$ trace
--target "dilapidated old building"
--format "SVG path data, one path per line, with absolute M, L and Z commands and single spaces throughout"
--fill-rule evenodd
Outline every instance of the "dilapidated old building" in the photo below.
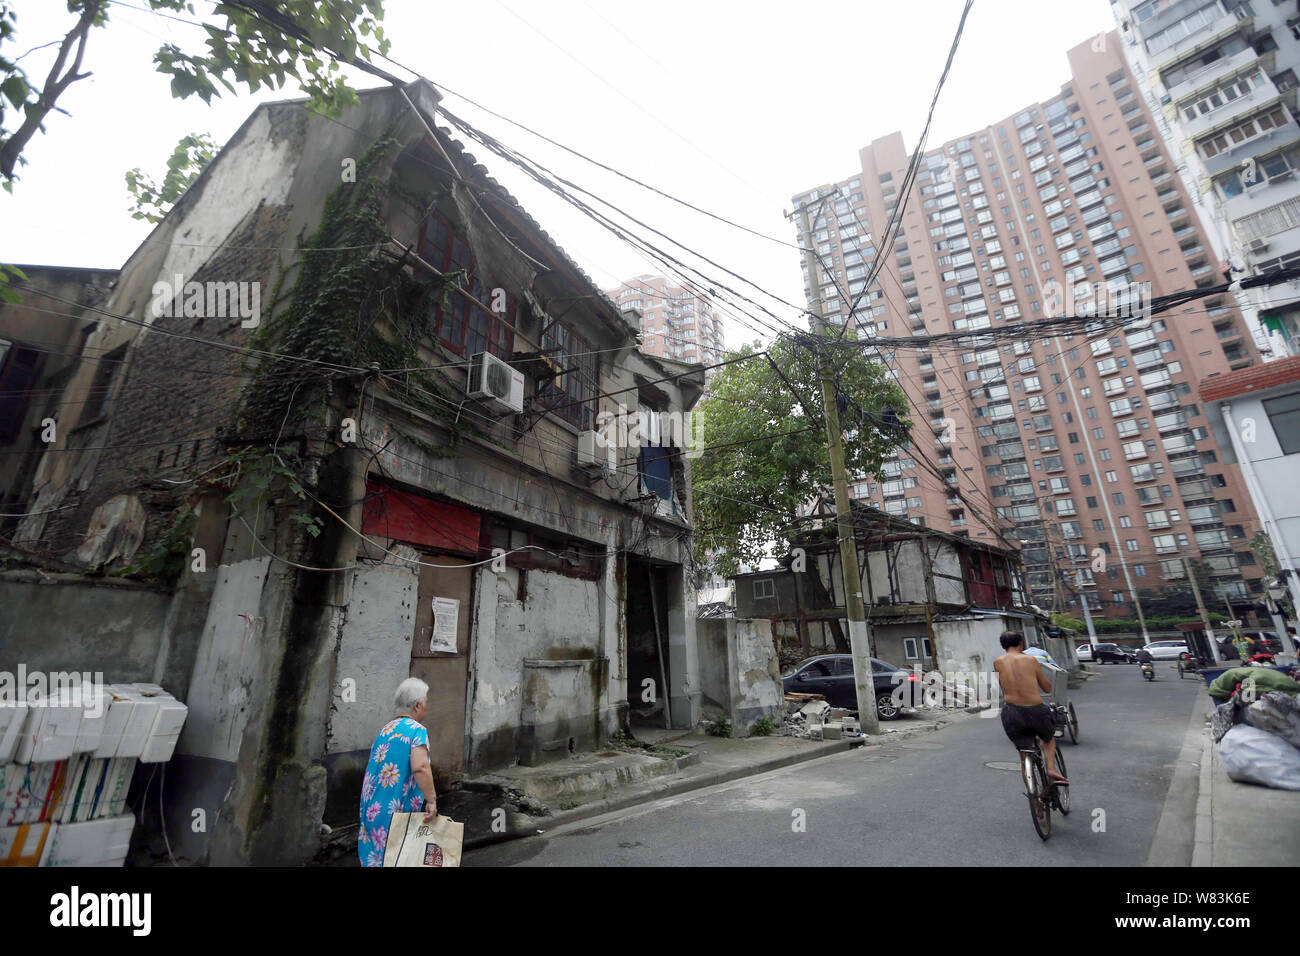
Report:
M 642 719 L 685 728 L 699 720 L 700 701 L 690 549 L 689 415 L 704 385 L 703 369 L 637 352 L 638 314 L 621 311 L 436 120 L 438 94 L 424 82 L 367 92 L 336 120 L 312 114 L 299 101 L 260 105 L 131 258 L 95 314 L 85 353 L 65 388 L 58 438 L 42 453 L 0 583 L 14 615 L 4 625 L 4 657 L 39 666 L 103 671 L 109 679 L 158 681 L 191 708 L 164 790 L 172 849 L 183 858 L 221 863 L 304 861 L 317 850 L 321 825 L 355 824 L 361 775 L 375 731 L 392 716 L 392 690 L 410 674 L 432 686 L 428 724 L 439 787 L 489 769 L 581 752 Z M 187 826 L 197 808 L 206 811 L 205 833 Z
M 871 635 L 871 655 L 896 666 L 963 672 L 986 672 L 1002 650 L 997 638 L 1007 629 L 1024 632 L 1031 643 L 1043 645 L 1064 660 L 1073 659 L 1063 641 L 1048 640 L 1043 632 L 1044 616 L 1024 600 L 1019 552 L 962 536 L 926 528 L 855 501 L 853 515 L 863 593 Z M 801 551 L 777 569 L 735 576 L 736 617 L 771 619 L 776 636 L 798 646 L 803 654 L 848 651 L 843 583 L 832 508 L 822 501 L 792 534 L 792 543 Z

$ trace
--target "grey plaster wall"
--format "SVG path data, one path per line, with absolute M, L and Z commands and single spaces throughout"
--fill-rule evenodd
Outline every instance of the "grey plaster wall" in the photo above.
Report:
M 12 670 L 21 662 L 30 670 L 69 670 L 102 672 L 107 681 L 152 681 L 171 598 L 169 593 L 130 583 L 57 575 L 43 577 L 33 572 L 10 572 L 0 576 L 0 669 Z
M 390 556 L 384 563 L 364 566 L 356 571 L 340 639 L 334 683 L 334 694 L 327 735 L 327 754 L 368 749 L 380 727 L 393 718 L 392 696 L 399 683 L 409 675 L 419 574 L 415 566 Z M 398 548 L 398 552 L 415 556 L 414 550 Z

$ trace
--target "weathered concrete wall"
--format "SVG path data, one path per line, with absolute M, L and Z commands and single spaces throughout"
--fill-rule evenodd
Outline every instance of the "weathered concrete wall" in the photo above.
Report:
M 528 766 L 593 749 L 602 736 L 599 708 L 606 660 L 602 658 L 582 659 L 526 659 L 522 661 L 522 698 L 519 725 L 518 759 L 521 764 Z
M 340 639 L 334 684 L 335 692 L 327 733 L 327 754 L 368 749 L 380 727 L 393 718 L 392 696 L 399 683 L 409 675 L 418 584 L 417 567 L 390 556 L 382 563 L 365 565 L 355 571 L 349 604 Z M 415 558 L 415 550 L 398 547 L 395 552 Z
M 783 690 L 780 680 L 780 670 L 770 622 L 764 619 L 723 618 L 697 621 L 702 695 L 726 713 L 736 735 L 748 735 L 762 716 L 778 719 L 783 707 Z
M 375 734 L 394 716 L 392 696 L 399 683 L 409 675 L 418 586 L 417 567 L 388 555 L 383 562 L 362 564 L 354 573 L 349 602 L 341 628 L 326 739 L 327 792 L 325 822 L 334 825 L 349 823 L 355 818 L 362 780 Z M 396 547 L 395 553 L 414 559 L 415 549 Z
M 732 648 L 734 683 L 731 721 L 735 732 L 747 735 L 752 732 L 755 722 L 764 716 L 777 720 L 783 709 L 783 690 L 776 650 L 769 621 L 763 620 L 744 620 L 732 619 L 728 623 L 735 625 L 729 629 L 729 642 Z
M 1002 632 L 1007 629 L 1006 620 L 996 617 L 934 622 L 934 628 L 937 641 L 940 666 L 943 671 L 960 671 L 983 672 L 991 671 L 995 659 L 1003 653 L 999 639 Z
M 605 660 L 602 634 L 603 600 L 598 583 L 535 569 L 526 571 L 510 568 L 500 575 L 487 566 L 478 572 L 468 709 L 469 765 L 475 771 L 507 764 L 518 751 L 525 705 L 526 660 L 587 661 L 593 670 L 598 659 Z M 601 722 L 613 721 L 606 685 L 602 685 L 600 699 L 572 700 L 560 709 L 530 705 L 535 720 L 544 712 L 554 724 L 529 731 L 534 738 L 559 729 L 559 719 L 576 723 L 598 706 Z M 520 574 L 524 576 L 522 600 L 520 596 Z M 608 664 L 598 673 L 603 680 Z M 537 694 L 546 693 L 539 684 Z
M 942 541 L 937 549 L 932 549 L 931 566 L 936 575 L 934 578 L 935 602 L 963 605 L 967 603 L 967 591 L 963 577 L 960 558 L 956 547 L 950 542 Z M 936 576 L 940 574 L 952 575 L 960 580 L 955 580 Z
M 68 670 L 103 672 L 106 681 L 152 681 L 171 598 L 169 593 L 127 581 L 84 578 L 70 575 L 41 576 L 32 571 L 0 573 L 0 669 L 12 670 L 20 662 L 30 670 Z

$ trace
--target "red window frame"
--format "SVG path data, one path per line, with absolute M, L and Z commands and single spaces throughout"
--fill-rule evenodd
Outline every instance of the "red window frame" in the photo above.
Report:
M 469 277 L 463 288 L 469 295 L 453 292 L 430 303 L 428 317 L 431 332 L 450 350 L 460 355 L 470 355 L 485 351 L 505 360 L 509 360 L 513 347 L 517 305 L 515 298 L 507 293 L 505 315 L 491 314 L 474 303 L 471 298 L 487 304 L 493 285 L 481 276 L 469 245 L 446 218 L 432 213 L 422 225 L 419 245 L 420 255 L 426 262 L 445 273 L 465 271 Z

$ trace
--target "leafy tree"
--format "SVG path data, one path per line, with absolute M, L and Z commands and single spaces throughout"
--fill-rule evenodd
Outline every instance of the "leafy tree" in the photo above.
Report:
M 208 103 L 223 90 L 234 93 L 239 85 L 254 93 L 262 87 L 280 88 L 295 79 L 309 95 L 311 108 L 332 116 L 357 101 L 356 91 L 343 80 L 338 60 L 365 68 L 372 51 L 384 55 L 390 47 L 382 28 L 383 0 L 232 0 L 215 3 L 211 11 L 198 15 L 192 0 L 141 0 L 153 12 L 195 20 L 207 35 L 201 46 L 186 50 L 173 43 L 162 44 L 153 57 L 158 72 L 170 77 L 173 97 L 184 99 L 195 94 Z M 64 37 L 38 46 L 58 45 L 58 52 L 44 83 L 37 87 L 7 50 L 17 32 L 17 21 L 11 0 L 0 0 L 0 183 L 11 192 L 17 166 L 24 162 L 22 152 L 57 107 L 57 100 L 70 85 L 91 75 L 81 69 L 91 32 L 109 24 L 110 0 L 66 0 L 67 10 L 77 19 Z M 21 116 L 21 121 L 10 130 L 7 112 Z
M 791 519 L 818 493 L 832 488 L 816 356 L 809 347 L 783 338 L 769 348 L 767 357 L 727 365 L 713 379 L 697 411 L 703 421 L 704 451 L 691 465 L 695 512 L 695 545 L 697 560 L 724 575 L 735 573 L 741 563 L 755 564 L 786 543 Z M 847 471 L 854 477 L 878 475 L 882 460 L 907 440 L 910 423 L 897 417 L 907 397 L 882 365 L 855 352 L 836 376 Z M 756 354 L 760 345 L 741 348 L 730 357 Z
M 179 141 L 167 163 L 167 171 L 160 185 L 137 167 L 125 174 L 127 189 L 134 198 L 132 218 L 157 223 L 164 217 L 178 199 L 189 187 L 215 155 L 216 145 L 208 134 L 190 134 Z
M 1056 612 L 1051 615 L 1051 622 L 1054 626 L 1070 632 L 1082 632 L 1086 630 L 1085 622 L 1062 612 Z
M 1266 576 L 1274 576 L 1278 574 L 1279 567 L 1271 540 L 1267 532 L 1261 529 L 1251 539 L 1250 546 L 1258 558 L 1261 566 Z

